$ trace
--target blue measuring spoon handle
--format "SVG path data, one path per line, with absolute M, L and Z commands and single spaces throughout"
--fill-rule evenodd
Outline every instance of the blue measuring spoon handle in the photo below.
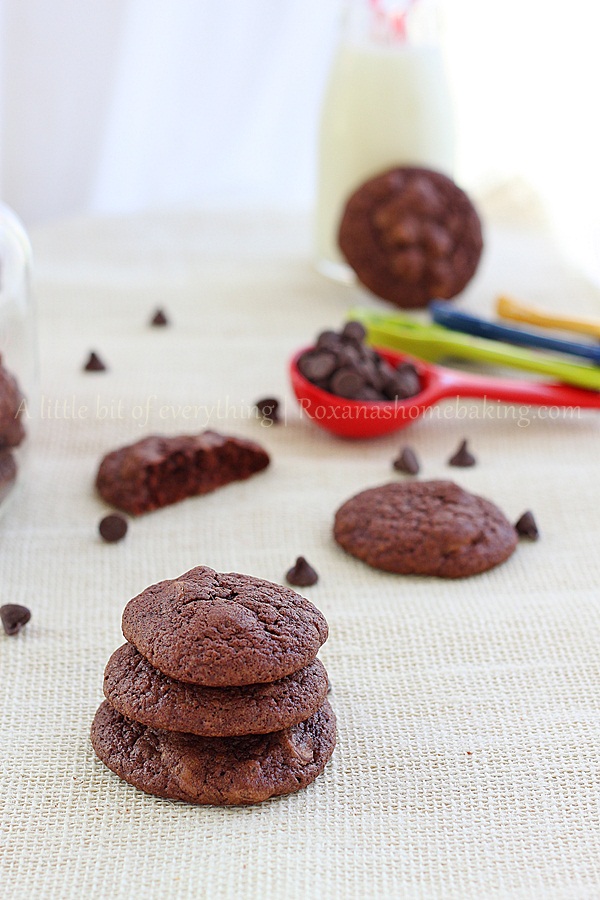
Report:
M 449 329 L 472 335 L 506 342 L 522 346 L 555 351 L 591 360 L 596 364 L 600 364 L 600 347 L 577 342 L 554 338 L 520 329 L 494 323 L 464 312 L 449 308 L 445 302 L 434 301 L 428 305 L 434 322 Z

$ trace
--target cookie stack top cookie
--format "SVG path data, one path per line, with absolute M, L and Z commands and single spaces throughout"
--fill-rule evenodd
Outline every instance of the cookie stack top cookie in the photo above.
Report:
M 257 802 L 305 787 L 322 772 L 335 747 L 335 717 L 327 700 L 328 680 L 325 668 L 315 656 L 329 634 L 326 620 L 314 605 L 287 587 L 237 573 L 222 574 L 202 565 L 177 578 L 152 585 L 128 603 L 123 614 L 123 632 L 128 641 L 113 654 L 105 670 L 104 692 L 107 699 L 98 709 L 92 728 L 92 743 L 100 759 L 123 779 L 149 793 L 194 803 L 226 805 Z
M 329 634 L 326 619 L 313 604 L 290 589 L 267 581 L 236 573 L 220 574 L 207 567 L 196 567 L 174 580 L 164 581 L 148 588 L 128 603 L 123 613 L 122 626 L 124 636 L 161 672 L 180 681 L 212 686 L 235 686 L 274 681 L 299 670 L 314 658 Z

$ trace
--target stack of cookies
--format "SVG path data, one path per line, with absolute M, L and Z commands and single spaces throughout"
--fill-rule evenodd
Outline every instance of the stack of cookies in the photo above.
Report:
M 196 567 L 178 578 L 152 585 L 126 605 L 121 623 L 127 642 L 114 653 L 106 667 L 104 685 L 105 700 L 96 713 L 91 732 L 92 745 L 100 759 L 122 779 L 150 794 L 191 803 L 222 805 L 252 804 L 305 787 L 322 772 L 335 747 L 335 716 L 327 700 L 328 676 L 316 654 L 328 635 L 327 621 L 316 607 L 289 588 L 245 575 L 218 573 L 207 567 Z

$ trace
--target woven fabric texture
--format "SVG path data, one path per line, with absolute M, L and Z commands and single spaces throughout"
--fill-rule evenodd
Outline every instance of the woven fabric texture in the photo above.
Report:
M 593 898 L 600 894 L 600 608 L 597 577 L 600 536 L 597 477 L 600 412 L 564 414 L 449 400 L 407 430 L 369 443 L 335 440 L 301 416 L 288 384 L 286 361 L 322 328 L 339 326 L 352 303 L 378 304 L 357 288 L 329 282 L 311 266 L 308 223 L 275 216 L 179 215 L 68 222 L 33 234 L 41 364 L 41 396 L 31 404 L 32 445 L 27 480 L 0 525 L 0 599 L 30 606 L 33 618 L 18 637 L 0 636 L 0 893 L 10 898 L 287 898 Z M 320 653 L 333 683 L 330 698 L 338 717 L 338 747 L 324 774 L 305 791 L 252 808 L 193 807 L 150 797 L 120 781 L 93 755 L 89 727 L 102 695 L 103 666 L 121 641 L 120 618 L 125 602 L 146 586 L 200 564 L 280 581 L 300 553 L 321 573 L 319 583 L 302 591 L 327 615 L 331 637 Z M 533 510 L 542 533 L 538 543 L 521 542 L 511 560 L 487 574 L 459 581 L 393 576 L 371 570 L 336 547 L 331 532 L 335 508 L 358 490 L 402 477 L 390 465 L 405 443 L 420 456 L 423 478 L 448 478 L 495 501 L 513 522 L 526 509 Z M 97 523 L 108 510 L 93 492 L 95 471 L 103 453 L 149 433 L 194 432 L 208 427 L 260 441 L 273 457 L 269 470 L 245 482 L 133 520 L 125 541 L 110 546 L 98 539 Z M 597 293 L 563 267 L 545 236 L 504 226 L 488 229 L 482 268 L 464 295 L 464 308 L 488 314 L 495 294 L 502 290 L 557 308 L 600 315 Z M 284 423 L 271 427 L 254 417 L 253 402 L 273 394 L 281 399 Z M 450 469 L 446 461 L 465 436 L 479 463 L 473 469 Z M 104 374 L 80 371 L 90 349 L 99 353 L 109 368 Z M 172 320 L 168 328 L 150 328 L 147 322 L 160 306 Z

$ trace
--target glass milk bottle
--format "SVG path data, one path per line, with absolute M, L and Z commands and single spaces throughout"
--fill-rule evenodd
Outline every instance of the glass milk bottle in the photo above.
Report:
M 438 36 L 438 9 L 433 0 L 346 0 L 342 35 L 325 96 L 321 121 L 316 219 L 316 247 L 318 267 L 324 274 L 351 281 L 351 274 L 337 246 L 338 225 L 347 199 L 364 181 L 390 167 L 398 165 L 419 165 L 441 171 L 452 177 L 454 149 L 453 122 L 450 99 Z
M 24 474 L 32 413 L 30 406 L 34 398 L 37 378 L 37 364 L 32 304 L 30 297 L 31 248 L 28 238 L 19 220 L 9 208 L 0 203 L 0 517 L 5 510 Z

